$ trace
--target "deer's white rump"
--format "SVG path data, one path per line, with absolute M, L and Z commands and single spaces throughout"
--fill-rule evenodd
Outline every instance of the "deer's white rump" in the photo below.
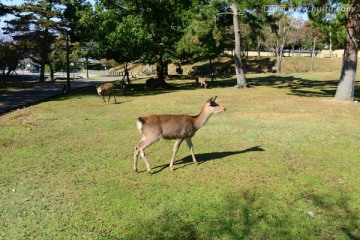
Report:
M 134 157 L 134 170 L 138 171 L 137 167 L 138 155 L 140 154 L 146 165 L 148 173 L 151 173 L 151 169 L 150 164 L 144 152 L 144 149 L 152 144 L 162 138 L 167 139 L 176 139 L 170 164 L 170 170 L 173 170 L 173 164 L 176 153 L 181 143 L 185 140 L 190 149 L 194 164 L 198 164 L 194 154 L 193 147 L 191 139 L 199 128 L 201 128 L 214 113 L 223 112 L 227 110 L 215 102 L 217 96 L 215 96 L 206 101 L 199 114 L 195 116 L 185 115 L 172 115 L 168 114 L 162 115 L 151 115 L 138 118 L 137 125 L 142 134 L 142 137 L 139 143 L 135 146 Z

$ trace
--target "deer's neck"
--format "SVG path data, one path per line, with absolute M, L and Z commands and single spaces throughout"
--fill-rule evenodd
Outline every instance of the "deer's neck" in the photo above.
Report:
M 200 113 L 196 116 L 192 117 L 194 118 L 194 127 L 197 129 L 201 128 L 208 120 L 211 116 L 212 115 L 211 111 L 210 113 L 206 111 L 203 108 Z

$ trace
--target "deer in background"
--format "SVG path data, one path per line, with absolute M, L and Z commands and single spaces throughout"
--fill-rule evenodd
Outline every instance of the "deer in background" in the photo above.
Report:
M 167 114 L 163 115 L 150 115 L 138 118 L 137 122 L 137 126 L 142 135 L 140 142 L 135 146 L 134 157 L 134 165 L 133 167 L 134 171 L 138 172 L 137 165 L 139 153 L 147 166 L 147 172 L 151 173 L 151 169 L 149 161 L 145 155 L 144 149 L 162 138 L 165 139 L 176 139 L 170 163 L 170 170 L 173 171 L 173 165 L 176 153 L 183 140 L 185 140 L 191 152 L 193 163 L 198 164 L 194 154 L 193 145 L 191 139 L 194 135 L 208 120 L 212 115 L 212 114 L 226 111 L 225 107 L 218 105 L 215 101 L 217 96 L 215 96 L 206 101 L 199 114 L 195 116 L 185 115 L 171 115 Z
M 109 96 L 108 101 L 108 103 L 112 95 L 114 98 L 115 104 L 116 102 L 116 98 L 114 92 L 114 84 L 112 83 L 106 83 L 102 85 L 96 87 L 97 93 L 101 96 L 104 103 L 106 103 L 104 96 L 108 94 Z
M 197 77 L 196 80 L 197 87 L 200 83 L 200 87 L 204 86 L 205 90 L 207 88 L 206 79 L 207 78 Z

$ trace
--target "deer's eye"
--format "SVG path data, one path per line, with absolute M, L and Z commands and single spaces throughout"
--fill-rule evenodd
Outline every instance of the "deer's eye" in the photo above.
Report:
M 212 102 L 211 101 L 210 106 L 214 107 L 219 106 L 216 102 Z

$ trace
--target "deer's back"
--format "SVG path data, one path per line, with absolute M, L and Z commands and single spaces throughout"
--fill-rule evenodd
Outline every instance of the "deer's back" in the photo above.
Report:
M 196 130 L 194 124 L 193 117 L 186 115 L 151 115 L 139 118 L 141 124 L 141 130 L 144 136 L 155 135 L 160 138 L 161 137 L 167 139 L 173 139 L 191 137 L 195 134 Z
M 113 92 L 114 85 L 111 83 L 108 83 L 104 84 L 98 87 L 97 90 L 98 94 L 101 95 L 108 94 Z

